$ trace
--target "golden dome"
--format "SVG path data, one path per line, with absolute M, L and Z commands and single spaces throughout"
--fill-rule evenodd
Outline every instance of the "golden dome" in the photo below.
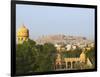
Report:
M 17 33 L 17 37 L 28 37 L 29 35 L 29 30 L 23 25 L 18 29 Z

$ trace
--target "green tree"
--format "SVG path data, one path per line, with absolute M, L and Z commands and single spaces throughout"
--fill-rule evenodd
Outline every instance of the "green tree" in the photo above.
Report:
M 92 68 L 96 67 L 95 66 L 95 48 L 94 47 L 90 47 L 92 48 L 88 51 L 86 51 L 86 55 L 90 60 L 92 62 L 93 66 Z
M 54 69 L 54 64 L 53 64 L 55 60 L 55 53 L 56 49 L 53 44 L 47 43 L 42 46 L 40 45 L 36 46 L 38 47 L 39 54 L 40 52 L 37 63 L 39 68 L 38 67 L 36 71 L 40 72 L 49 71 L 53 71 Z
M 36 57 L 35 59 L 36 53 L 35 46 L 35 42 L 31 40 L 28 40 L 28 42 L 24 42 L 23 44 L 18 44 L 16 47 L 16 73 L 18 73 L 19 74 L 32 72 L 32 71 L 35 67 L 35 63 Z
M 34 72 L 41 72 L 48 71 L 52 71 L 54 70 L 53 65 L 55 58 L 56 49 L 53 44 L 47 43 L 43 45 L 38 45 L 34 42 L 36 41 L 31 40 L 27 40 L 29 41 L 22 43 L 24 44 L 17 44 L 16 49 L 16 73 L 19 74 L 24 74 Z

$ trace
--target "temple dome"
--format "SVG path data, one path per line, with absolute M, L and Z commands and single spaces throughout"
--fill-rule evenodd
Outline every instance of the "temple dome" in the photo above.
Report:
M 29 30 L 23 25 L 18 29 L 17 33 L 17 37 L 28 37 L 29 35 Z

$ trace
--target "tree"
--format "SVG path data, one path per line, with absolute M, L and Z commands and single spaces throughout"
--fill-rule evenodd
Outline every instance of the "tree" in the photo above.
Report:
M 93 68 L 95 67 L 95 48 L 94 47 L 90 47 L 92 48 L 88 51 L 86 51 L 86 55 L 90 60 L 93 65 L 92 69 Z
M 35 43 L 35 42 L 31 40 L 27 40 L 29 41 L 22 43 L 24 44 L 18 44 L 16 48 L 16 73 L 20 74 L 24 73 L 28 73 L 32 71 L 35 67 L 35 62 L 36 58 L 35 55 L 36 57 Z
M 55 58 L 55 53 L 56 49 L 53 44 L 47 43 L 43 45 L 37 45 L 35 41 L 29 39 L 29 40 L 24 42 L 21 44 L 17 44 L 16 49 L 16 73 L 19 74 L 24 74 L 34 72 L 41 72 L 48 71 L 52 71 L 54 70 L 53 65 Z
M 54 69 L 54 65 L 53 64 L 55 60 L 55 53 L 56 49 L 53 44 L 47 43 L 42 46 L 40 45 L 36 46 L 38 47 L 39 54 L 40 52 L 37 63 L 39 68 L 36 68 L 38 69 L 34 71 L 40 72 L 49 71 L 53 71 Z

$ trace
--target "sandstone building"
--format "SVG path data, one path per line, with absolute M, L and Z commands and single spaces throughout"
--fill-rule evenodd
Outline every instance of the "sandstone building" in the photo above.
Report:
M 29 38 L 29 31 L 23 24 L 18 30 L 16 36 L 17 36 L 16 40 L 18 44 L 24 43 L 23 42 L 28 40 Z

